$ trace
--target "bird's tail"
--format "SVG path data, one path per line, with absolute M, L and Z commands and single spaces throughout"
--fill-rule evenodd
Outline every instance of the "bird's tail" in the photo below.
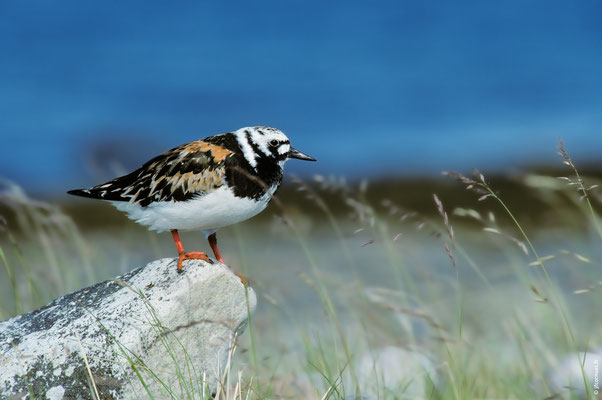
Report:
M 99 194 L 98 192 L 94 192 L 89 189 L 77 189 L 73 190 L 70 190 L 66 192 L 71 195 L 89 198 L 102 198 Z

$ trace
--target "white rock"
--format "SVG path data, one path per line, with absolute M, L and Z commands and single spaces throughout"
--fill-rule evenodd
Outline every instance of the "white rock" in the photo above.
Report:
M 246 291 L 238 278 L 225 265 L 197 260 L 185 261 L 183 273 L 177 273 L 174 259 L 162 259 L 117 278 L 64 296 L 38 310 L 0 323 L 0 397 L 25 398 L 32 392 L 35 398 L 91 398 L 89 383 L 91 373 L 101 398 L 146 398 L 150 394 L 156 398 L 174 397 L 181 397 L 190 389 L 198 395 L 201 385 L 200 381 L 205 378 L 210 392 L 214 392 L 227 363 L 235 337 L 243 332 L 248 320 L 248 312 L 255 310 L 256 298 L 252 289 Z M 146 390 L 129 362 L 132 361 L 145 381 Z M 85 353 L 91 370 L 86 369 L 83 354 Z
M 367 398 L 376 398 L 417 399 L 428 398 L 432 387 L 437 385 L 438 380 L 436 370 L 430 358 L 418 351 L 391 346 L 387 346 L 370 353 L 366 353 L 359 359 L 356 369 L 356 374 L 361 392 L 361 395 Z
M 598 349 L 591 352 L 586 353 L 579 353 L 579 360 L 576 354 L 568 356 L 555 367 L 549 370 L 547 374 L 549 386 L 554 392 L 566 395 L 578 396 L 581 398 L 586 398 L 587 392 L 584 381 L 584 373 L 586 378 L 589 390 L 589 394 L 594 396 L 594 398 L 602 398 L 602 393 L 600 390 L 600 375 L 602 360 L 602 349 Z
M 49 400 L 60 400 L 64 398 L 65 390 L 62 386 L 57 386 L 50 388 L 46 393 L 46 398 Z

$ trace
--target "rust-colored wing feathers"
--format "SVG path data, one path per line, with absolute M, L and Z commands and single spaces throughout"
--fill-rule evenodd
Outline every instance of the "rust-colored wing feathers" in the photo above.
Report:
M 209 143 L 203 140 L 198 140 L 182 146 L 182 152 L 193 153 L 209 153 L 212 158 L 213 158 L 214 162 L 219 163 L 223 161 L 228 156 L 233 153 L 233 152 L 219 145 Z
M 203 140 L 199 140 L 177 147 L 149 161 L 136 171 L 108 182 L 86 190 L 76 190 L 69 193 L 86 197 L 93 197 L 107 200 L 135 202 L 142 206 L 146 206 L 153 202 L 160 201 L 182 201 L 211 192 L 222 186 L 224 182 L 225 170 L 225 159 L 234 152 L 219 145 L 209 143 Z

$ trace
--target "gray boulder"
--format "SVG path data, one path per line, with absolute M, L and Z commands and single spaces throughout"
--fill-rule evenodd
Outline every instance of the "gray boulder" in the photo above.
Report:
M 102 399 L 157 398 L 186 397 L 192 393 L 200 399 L 218 391 L 236 339 L 245 329 L 249 313 L 255 309 L 256 297 L 253 290 L 244 288 L 239 279 L 225 265 L 197 260 L 186 261 L 182 273 L 177 273 L 175 259 L 160 259 L 119 277 L 63 296 L 38 310 L 0 323 L 0 398 L 19 399 L 47 398 L 52 399 L 85 399 L 98 397 Z

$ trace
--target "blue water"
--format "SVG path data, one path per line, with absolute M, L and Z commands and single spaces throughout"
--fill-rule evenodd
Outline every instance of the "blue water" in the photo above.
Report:
M 532 163 L 556 161 L 555 146 L 560 135 L 577 161 L 596 160 L 602 152 L 602 3 L 597 0 L 569 1 L 444 2 L 422 1 L 289 1 L 229 2 L 207 1 L 161 2 L 142 1 L 110 2 L 5 0 L 0 5 L 0 174 L 28 188 L 58 191 L 112 177 L 109 169 L 133 168 L 157 153 L 184 142 L 249 125 L 263 124 L 276 126 L 288 133 L 296 147 L 318 158 L 319 163 L 290 162 L 287 168 L 297 173 L 344 174 L 350 177 L 438 172 L 442 169 L 504 169 Z

